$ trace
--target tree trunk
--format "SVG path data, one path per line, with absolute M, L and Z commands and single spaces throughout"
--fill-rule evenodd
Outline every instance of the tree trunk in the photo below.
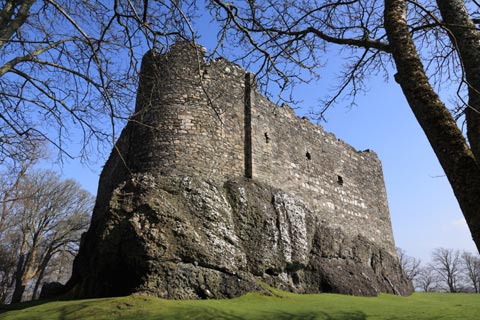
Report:
M 44 278 L 46 268 L 52 257 L 53 248 L 50 246 L 42 261 L 40 265 L 39 270 L 38 276 L 36 281 L 32 296 L 32 301 L 39 298 L 38 297 L 39 291 L 41 283 L 43 280 L 43 276 Z
M 410 33 L 406 18 L 406 0 L 385 0 L 384 22 L 393 57 L 397 68 L 396 80 L 400 85 L 407 100 L 416 118 L 426 135 L 449 180 L 470 229 L 475 244 L 480 253 L 480 171 L 470 148 L 451 114 L 435 92 L 430 84 Z
M 35 283 L 35 284 L 31 299 L 32 301 L 38 299 L 39 290 L 45 273 L 45 268 L 42 268 L 40 271 Z
M 24 236 L 20 250 L 20 251 L 14 276 L 15 284 L 13 293 L 11 303 L 16 303 L 21 302 L 21 300 L 25 287 L 22 283 L 23 276 L 25 268 L 25 264 L 27 247 L 27 242 Z
M 38 270 L 34 266 L 35 258 L 37 247 L 37 241 L 32 239 L 33 243 L 29 249 L 27 246 L 27 239 L 25 235 L 23 240 L 20 252 L 20 256 L 15 273 L 15 285 L 11 303 L 16 303 L 21 302 L 24 291 L 25 291 L 26 285 L 36 274 Z
M 449 31 L 450 38 L 452 39 L 452 43 L 456 48 L 462 62 L 468 88 L 468 106 L 465 111 L 467 127 L 467 135 L 473 153 L 478 163 L 480 163 L 480 65 L 480 33 L 470 17 L 463 0 L 436 0 L 444 22 Z
M 30 8 L 32 7 L 36 0 L 26 0 L 22 1 L 8 0 L 3 5 L 0 12 L 0 48 L 2 48 L 19 28 L 24 24 L 27 19 L 29 15 Z
M 26 287 L 23 283 L 22 285 L 22 281 L 16 281 L 15 284 L 14 291 L 12 296 L 11 303 L 17 303 L 21 302 L 22 297 Z
M 454 277 L 454 276 L 449 273 L 447 275 L 447 283 L 449 290 L 450 293 L 456 293 L 457 291 L 455 282 Z

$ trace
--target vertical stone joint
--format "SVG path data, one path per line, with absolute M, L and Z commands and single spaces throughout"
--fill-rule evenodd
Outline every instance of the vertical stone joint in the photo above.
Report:
M 253 74 L 247 72 L 245 75 L 245 80 L 244 103 L 244 150 L 245 172 L 245 177 L 249 178 L 253 178 L 252 148 L 252 91 L 253 84 L 254 78 Z

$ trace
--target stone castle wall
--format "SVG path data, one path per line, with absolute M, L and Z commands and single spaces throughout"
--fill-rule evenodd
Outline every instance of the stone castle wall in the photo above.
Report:
M 225 61 L 219 61 L 210 65 L 203 63 L 203 52 L 201 48 L 192 48 L 190 44 L 184 43 L 173 47 L 169 54 L 155 57 L 151 53 L 144 58 L 139 95 L 134 119 L 138 124 L 136 128 L 144 138 L 136 150 L 130 151 L 138 157 L 134 162 L 140 165 L 136 170 L 145 171 L 153 170 L 162 175 L 192 174 L 212 179 L 230 176 L 240 176 L 244 174 L 244 109 L 243 105 L 244 83 L 237 80 L 245 75 L 238 66 L 230 72 L 224 72 L 227 67 L 233 65 Z M 143 145 L 154 145 L 146 150 Z
M 296 116 L 290 106 L 279 107 L 260 94 L 255 87 L 252 76 L 238 66 L 223 59 L 208 62 L 204 62 L 204 50 L 189 43 L 177 43 L 166 55 L 155 55 L 152 51 L 144 57 L 135 115 L 122 134 L 117 145 L 117 152 L 113 152 L 101 176 L 99 195 L 104 194 L 105 201 L 99 198 L 96 205 L 104 205 L 118 182 L 114 180 L 122 165 L 130 172 L 147 172 L 162 176 L 177 175 L 191 175 L 214 180 L 225 180 L 229 178 L 243 176 L 250 177 L 284 190 L 300 198 L 318 213 L 318 219 L 353 236 L 360 234 L 394 255 L 394 246 L 381 164 L 374 152 L 359 152 L 328 133 L 324 132 L 322 128 Z
M 335 227 L 339 227 L 351 235 L 362 234 L 371 241 L 393 252 L 394 245 L 381 163 L 375 153 L 368 150 L 360 152 L 323 130 L 321 126 L 315 125 L 308 120 L 296 116 L 291 108 L 277 106 L 264 97 L 256 93 L 254 98 L 255 102 L 252 114 L 253 142 L 253 177 L 278 187 L 304 200 L 317 212 L 321 213 L 320 218 Z

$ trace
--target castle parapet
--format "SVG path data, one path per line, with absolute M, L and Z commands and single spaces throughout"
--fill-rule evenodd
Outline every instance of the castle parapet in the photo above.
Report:
M 202 47 L 185 42 L 175 44 L 166 54 L 158 54 L 152 51 L 146 54 L 143 60 L 135 114 L 120 138 L 117 147 L 107 163 L 103 179 L 111 178 L 113 171 L 126 170 L 133 173 L 146 172 L 161 176 L 190 175 L 217 181 L 225 181 L 231 177 L 243 176 L 265 182 L 292 194 L 301 199 L 318 213 L 318 219 L 334 227 L 342 228 L 349 236 L 361 235 L 393 254 L 395 250 L 381 165 L 374 152 L 360 152 L 326 132 L 318 125 L 312 124 L 308 119 L 298 118 L 290 107 L 276 105 L 259 93 L 253 82 L 253 78 L 240 67 L 223 59 L 207 62 L 204 57 L 205 51 Z M 118 181 L 113 180 L 109 183 L 99 183 L 113 189 Z

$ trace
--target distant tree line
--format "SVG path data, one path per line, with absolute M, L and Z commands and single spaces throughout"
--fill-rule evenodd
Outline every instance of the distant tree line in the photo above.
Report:
M 436 248 L 432 253 L 432 260 L 428 263 L 424 263 L 419 259 L 407 255 L 404 250 L 397 248 L 397 252 L 399 257 L 402 268 L 407 276 L 413 283 L 416 290 L 425 292 L 476 293 L 480 293 L 480 255 L 469 252 L 444 248 Z
M 77 251 L 81 236 L 88 226 L 89 218 L 93 203 L 93 198 L 90 193 L 82 189 L 78 183 L 72 180 L 62 180 L 58 173 L 52 171 L 35 169 L 37 155 L 32 154 L 19 162 L 12 162 L 0 170 L 0 240 L 0 304 L 38 299 L 43 282 L 65 282 L 69 277 L 73 258 Z

